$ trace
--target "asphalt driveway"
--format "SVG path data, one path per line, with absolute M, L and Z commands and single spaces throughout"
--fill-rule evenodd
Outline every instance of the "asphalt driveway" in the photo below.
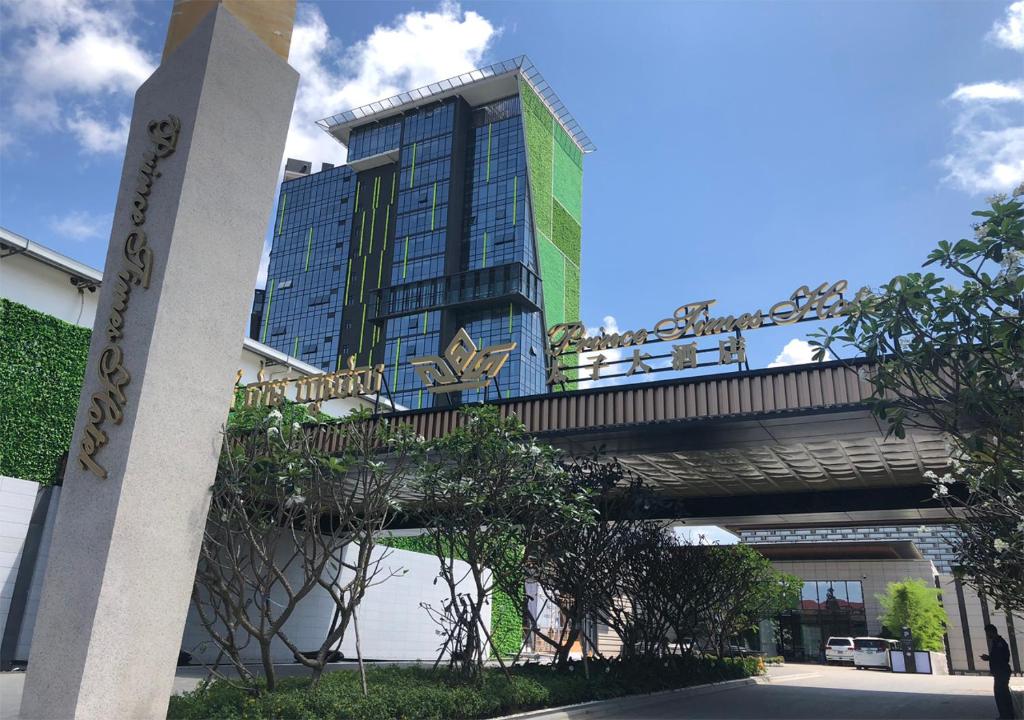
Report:
M 875 720 L 890 718 L 896 720 L 927 719 L 994 718 L 998 715 L 992 694 L 992 678 L 979 676 L 939 676 L 894 674 L 880 671 L 860 671 L 845 667 L 793 665 L 771 671 L 767 681 L 694 697 L 675 697 L 671 694 L 639 698 L 626 710 L 619 708 L 614 715 L 592 714 L 587 717 L 613 717 L 631 720 L 671 718 L 779 718 L 826 718 L 830 720 L 869 718 Z M 1014 678 L 1010 686 L 1024 691 L 1024 679 Z

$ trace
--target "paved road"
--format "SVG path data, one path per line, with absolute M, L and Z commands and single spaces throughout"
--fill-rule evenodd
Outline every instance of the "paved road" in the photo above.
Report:
M 992 679 L 987 677 L 899 675 L 878 671 L 858 671 L 852 668 L 820 666 L 788 666 L 771 672 L 767 682 L 694 697 L 674 697 L 670 694 L 639 699 L 628 711 L 617 710 L 615 717 L 625 720 L 652 720 L 666 718 L 770 718 L 774 719 L 800 718 L 837 720 L 859 718 L 909 720 L 913 719 L 996 718 L 997 712 L 992 695 Z M 1017 677 L 1011 686 L 1024 690 L 1024 681 Z

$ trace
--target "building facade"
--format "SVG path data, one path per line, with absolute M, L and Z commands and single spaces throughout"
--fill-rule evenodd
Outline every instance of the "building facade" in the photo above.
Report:
M 516 346 L 492 388 L 462 391 L 462 402 L 534 394 L 546 391 L 545 326 L 579 318 L 582 205 L 582 157 L 594 147 L 527 59 L 519 57 L 326 119 L 319 124 L 349 149 L 347 164 L 308 174 L 308 164 L 291 161 L 280 194 L 266 287 L 254 304 L 253 329 L 258 340 L 329 372 L 354 357 L 357 364 L 384 364 L 387 389 L 396 403 L 415 409 L 436 404 L 409 364 L 409 358 L 441 354 L 462 327 L 479 347 L 515 341 Z
M 932 562 L 939 573 L 950 575 L 955 558 L 953 543 L 957 532 L 952 525 L 912 525 L 878 524 L 867 526 L 802 527 L 768 528 L 732 528 L 742 542 L 750 544 L 798 543 L 807 542 L 814 543 L 892 541 L 912 541 L 926 559 Z
M 948 672 L 966 674 L 987 673 L 987 664 L 978 657 L 988 649 L 983 626 L 993 623 L 1010 646 L 1012 671 L 1020 674 L 1024 668 L 1024 618 L 996 606 L 954 574 L 952 545 L 955 529 L 950 525 L 900 526 L 881 525 L 865 527 L 747 529 L 740 531 L 741 538 L 771 560 L 775 568 L 803 579 L 799 606 L 766 623 L 762 621 L 757 646 L 764 652 L 798 661 L 820 661 L 824 642 L 831 636 L 879 635 L 883 631 L 879 598 L 891 583 L 915 578 L 940 591 L 940 600 L 946 612 L 945 646 Z

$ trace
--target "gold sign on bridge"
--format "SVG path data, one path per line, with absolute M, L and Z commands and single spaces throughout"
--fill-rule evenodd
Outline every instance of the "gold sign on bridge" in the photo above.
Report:
M 434 355 L 429 355 L 412 358 L 410 363 L 429 392 L 436 393 L 441 392 L 445 393 L 485 387 L 496 377 L 517 345 L 516 342 L 500 343 L 479 350 L 465 329 L 460 329 L 445 351 L 444 358 Z
M 379 393 L 382 385 L 384 368 L 383 364 L 356 367 L 355 355 L 347 360 L 347 367 L 336 372 L 293 379 L 265 380 L 263 368 L 258 373 L 258 382 L 243 386 L 242 407 L 276 407 L 289 400 L 301 404 L 311 403 L 316 409 L 323 401 L 368 395 Z M 287 398 L 288 388 L 294 388 L 294 398 Z M 239 369 L 236 384 L 241 378 L 243 371 Z

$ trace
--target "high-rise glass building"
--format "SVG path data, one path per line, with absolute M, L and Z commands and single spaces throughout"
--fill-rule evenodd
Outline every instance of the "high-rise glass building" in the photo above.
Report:
M 324 119 L 320 125 L 349 149 L 347 164 L 310 174 L 308 165 L 290 160 L 280 194 L 265 292 L 257 295 L 252 326 L 256 339 L 330 372 L 355 355 L 358 364 L 384 363 L 388 389 L 397 403 L 414 409 L 435 404 L 408 362 L 412 357 L 440 354 L 462 327 L 479 347 L 515 341 L 516 348 L 490 388 L 462 392 L 461 401 L 528 395 L 546 391 L 545 326 L 579 318 L 583 155 L 594 150 L 592 143 L 527 58 L 519 57 Z

